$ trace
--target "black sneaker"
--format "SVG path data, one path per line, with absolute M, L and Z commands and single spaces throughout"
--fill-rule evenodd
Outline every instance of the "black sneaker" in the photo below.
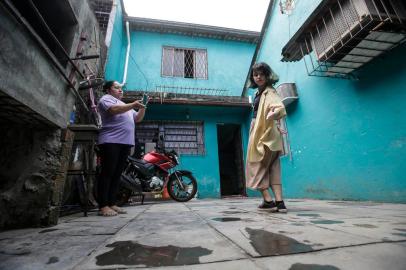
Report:
M 281 201 L 277 201 L 275 205 L 276 205 L 277 209 L 277 212 L 283 213 L 287 213 L 287 209 L 285 205 L 283 200 Z
M 268 210 L 272 212 L 276 212 L 278 209 L 274 201 L 273 200 L 270 202 L 262 201 L 262 202 L 258 207 L 259 210 Z

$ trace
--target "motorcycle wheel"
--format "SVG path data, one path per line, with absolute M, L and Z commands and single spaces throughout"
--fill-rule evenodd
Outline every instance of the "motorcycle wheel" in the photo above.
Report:
M 171 198 L 179 202 L 185 202 L 191 200 L 195 195 L 197 191 L 197 182 L 195 178 L 190 174 L 182 174 L 178 173 L 178 176 L 181 181 L 185 187 L 185 189 L 182 189 L 179 185 L 175 176 L 171 177 L 171 178 L 168 182 L 167 186 L 167 190 Z

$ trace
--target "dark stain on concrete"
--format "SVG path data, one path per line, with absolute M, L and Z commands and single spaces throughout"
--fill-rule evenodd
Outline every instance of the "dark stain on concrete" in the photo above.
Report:
M 249 213 L 245 211 L 224 211 L 220 213 L 229 214 L 240 214 Z
M 46 229 L 39 232 L 40 233 L 46 233 L 58 230 L 59 229 Z
M 219 218 L 214 218 L 211 220 L 222 222 L 228 222 L 239 221 L 242 219 L 240 218 L 224 217 L 217 217 Z
M 311 221 L 311 223 L 318 224 L 337 224 L 344 223 L 343 221 L 331 220 L 313 220 L 315 221 Z
M 59 262 L 59 258 L 57 257 L 50 257 L 48 262 L 45 264 L 51 264 Z
M 392 235 L 404 237 L 406 237 L 406 233 L 392 233 Z
M 377 228 L 379 227 L 374 225 L 368 224 L 352 224 L 355 226 L 365 228 Z
M 251 244 L 258 253 L 262 256 L 269 256 L 276 255 L 291 254 L 307 252 L 314 249 L 309 245 L 301 243 L 294 239 L 283 235 L 274 233 L 260 229 L 253 229 L 248 227 L 244 230 L 246 230 L 249 235 L 249 237 Z
M 291 270 L 338 270 L 341 268 L 334 267 L 336 266 L 328 265 L 308 264 L 296 263 L 295 263 L 288 269 Z
M 0 254 L 11 255 L 15 255 L 19 256 L 24 255 L 31 254 L 31 250 L 22 247 L 18 247 L 18 248 L 7 250 L 8 249 L 2 250 L 0 248 Z
M 393 223 L 393 225 L 406 225 L 406 222 L 396 222 L 398 223 Z
M 296 222 L 292 222 L 294 223 L 290 223 L 290 225 L 297 226 L 304 226 L 304 224 L 302 223 Z
M 328 202 L 328 204 L 336 205 L 340 205 L 357 206 L 374 206 L 381 205 L 381 203 L 366 202 L 348 201 L 335 201 L 333 202 Z
M 325 245 L 320 243 L 319 243 L 315 243 L 310 246 L 314 247 L 312 246 L 316 247 L 320 247 Z
M 147 267 L 171 266 L 199 264 L 199 257 L 211 254 L 212 250 L 200 247 L 179 247 L 170 245 L 157 247 L 145 245 L 130 241 L 119 241 L 108 245 L 105 247 L 112 247 L 112 250 L 96 257 L 96 264 L 100 266 L 111 265 L 143 265 Z
M 314 217 L 318 217 L 321 215 L 317 214 L 308 213 L 304 213 L 302 214 L 297 214 L 297 216 L 301 216 Z
M 398 228 L 394 228 L 394 230 L 401 231 L 402 232 L 406 232 L 406 229 Z

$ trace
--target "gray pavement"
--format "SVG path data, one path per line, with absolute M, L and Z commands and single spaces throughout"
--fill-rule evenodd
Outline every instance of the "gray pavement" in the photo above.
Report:
M 88 217 L 77 214 L 62 218 L 56 227 L 16 230 L 0 232 L 0 269 L 45 269 L 72 270 L 157 268 L 162 269 L 288 269 L 292 270 L 377 269 L 406 269 L 406 205 L 368 202 L 328 201 L 303 199 L 287 200 L 288 214 L 273 213 L 257 210 L 260 199 L 256 198 L 243 199 L 194 200 L 187 203 L 165 202 L 148 202 L 144 205 L 126 206 L 127 214 L 111 217 L 99 217 L 96 212 L 91 212 Z

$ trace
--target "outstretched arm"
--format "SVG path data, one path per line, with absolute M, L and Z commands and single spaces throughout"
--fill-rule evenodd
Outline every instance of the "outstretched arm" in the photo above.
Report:
M 109 113 L 114 115 L 124 113 L 132 109 L 138 108 L 141 111 L 143 108 L 145 114 L 145 106 L 141 103 L 138 101 L 134 101 L 134 102 L 126 104 L 115 105 L 111 106 L 108 110 Z
M 135 118 L 135 122 L 138 123 L 142 121 L 145 115 L 145 111 L 146 111 L 145 107 L 143 108 L 141 108 L 139 109 L 137 114 Z

